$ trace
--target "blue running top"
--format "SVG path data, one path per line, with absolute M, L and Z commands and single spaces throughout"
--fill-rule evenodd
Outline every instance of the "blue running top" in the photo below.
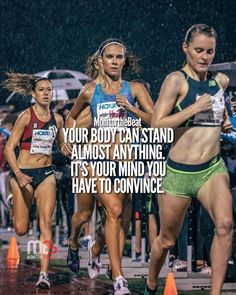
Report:
M 124 107 L 116 105 L 116 95 L 109 95 L 103 92 L 101 84 L 97 84 L 95 88 L 94 93 L 90 102 L 90 106 L 92 118 L 92 126 L 99 127 L 99 124 L 94 124 L 96 118 L 97 122 L 99 121 L 107 120 L 112 121 L 121 121 L 130 117 L 133 119 L 137 118 L 130 112 L 128 112 Z M 126 81 L 122 81 L 122 87 L 118 94 L 126 97 L 131 105 L 135 106 L 135 102 L 131 91 L 129 83 Z

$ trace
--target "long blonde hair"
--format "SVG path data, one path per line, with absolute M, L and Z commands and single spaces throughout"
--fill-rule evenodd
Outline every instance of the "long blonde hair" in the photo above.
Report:
M 9 91 L 13 91 L 24 96 L 28 96 L 32 94 L 32 92 L 36 90 L 35 89 L 37 82 L 44 80 L 48 81 L 52 84 L 50 80 L 51 79 L 46 78 L 38 77 L 31 74 L 18 73 L 14 72 L 7 72 L 6 74 L 8 78 L 2 83 L 3 87 L 9 90 Z

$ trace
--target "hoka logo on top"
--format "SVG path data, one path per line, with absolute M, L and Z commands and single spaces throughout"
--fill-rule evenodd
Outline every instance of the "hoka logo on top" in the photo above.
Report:
M 216 81 L 214 80 L 209 80 L 208 84 L 210 88 L 211 87 L 216 86 Z
M 49 130 L 39 130 L 37 131 L 36 132 L 35 130 L 34 135 L 38 136 L 38 135 L 42 136 L 46 136 L 51 135 L 51 131 Z
M 108 103 L 104 103 L 98 104 L 98 110 L 102 110 L 113 109 L 117 108 L 117 106 L 116 102 L 110 102 Z

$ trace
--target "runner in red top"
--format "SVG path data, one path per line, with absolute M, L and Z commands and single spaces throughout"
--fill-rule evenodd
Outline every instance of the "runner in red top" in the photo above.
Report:
M 8 73 L 8 78 L 5 82 L 5 87 L 9 90 L 25 95 L 32 95 L 35 100 L 35 104 L 22 113 L 17 120 L 5 148 L 5 156 L 12 170 L 12 177 L 10 181 L 11 190 L 13 195 L 13 208 L 14 224 L 15 230 L 18 235 L 24 235 L 28 230 L 30 206 L 34 197 L 35 199 L 39 217 L 40 237 L 41 244 L 52 247 L 52 232 L 51 228 L 52 216 L 55 207 L 56 195 L 56 182 L 52 167 L 52 145 L 56 139 L 62 152 L 67 156 L 67 148 L 64 144 L 63 133 L 61 129 L 63 125 L 62 117 L 50 111 L 50 105 L 53 94 L 52 82 L 46 78 L 41 78 L 26 74 L 12 73 Z M 50 284 L 47 273 L 48 269 L 50 252 L 48 250 L 48 255 L 41 255 L 41 269 L 39 279 L 36 285 L 40 288 L 50 288 Z M 20 151 L 17 160 L 14 150 L 19 145 Z

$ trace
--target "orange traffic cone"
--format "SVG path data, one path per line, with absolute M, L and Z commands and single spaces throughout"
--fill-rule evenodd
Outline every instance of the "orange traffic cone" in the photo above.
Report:
M 19 260 L 20 259 L 17 243 L 16 237 L 14 236 L 13 236 L 10 241 L 9 247 L 8 249 L 6 258 L 9 259 Z
M 172 272 L 169 272 L 167 278 L 165 286 L 163 295 L 178 295 L 177 288 L 175 282 L 174 276 Z
M 19 265 L 19 259 L 6 259 L 6 264 L 8 269 L 17 269 Z

